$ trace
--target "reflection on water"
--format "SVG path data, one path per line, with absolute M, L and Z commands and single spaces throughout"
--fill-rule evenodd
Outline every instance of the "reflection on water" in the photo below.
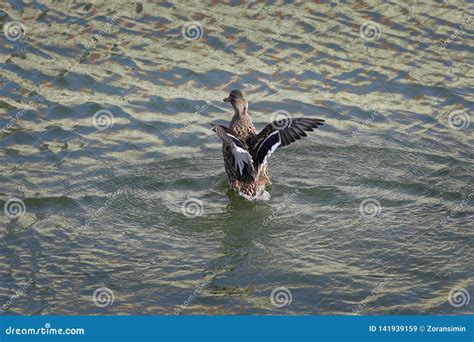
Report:
M 472 313 L 472 303 L 452 303 L 457 294 L 472 294 L 472 173 L 472 42 L 473 35 L 472 6 L 464 3 L 446 4 L 418 1 L 413 4 L 329 4 L 307 3 L 284 5 L 271 2 L 219 5 L 130 2 L 78 3 L 51 0 L 31 3 L 13 2 L 1 4 L 0 20 L 4 34 L 0 40 L 1 75 L 0 106 L 0 204 L 7 209 L 0 217 L 0 306 L 8 314 L 369 314 Z M 273 154 L 270 166 L 272 200 L 251 204 L 227 189 L 219 142 L 210 129 L 210 123 L 227 124 L 232 111 L 220 101 L 233 87 L 245 90 L 255 125 L 261 129 L 278 109 L 293 115 L 324 118 L 327 124 L 308 138 Z

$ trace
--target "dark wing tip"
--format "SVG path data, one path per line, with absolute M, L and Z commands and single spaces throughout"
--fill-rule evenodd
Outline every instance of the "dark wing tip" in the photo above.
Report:
M 321 119 L 314 119 L 304 118 L 298 120 L 298 122 L 296 123 L 309 128 L 317 128 L 325 123 L 325 120 Z
M 318 125 L 324 124 L 325 122 L 325 120 L 323 119 L 304 118 L 300 118 L 299 121 L 304 122 L 312 123 Z

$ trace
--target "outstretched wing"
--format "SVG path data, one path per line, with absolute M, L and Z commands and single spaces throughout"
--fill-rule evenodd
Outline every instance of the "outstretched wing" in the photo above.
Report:
M 324 123 L 324 120 L 320 119 L 302 118 L 297 118 L 295 119 L 287 119 L 275 121 L 265 127 L 256 137 L 256 150 L 254 154 L 255 164 L 255 168 L 260 172 L 262 167 L 271 155 L 278 147 L 282 147 L 287 145 L 308 135 L 304 132 L 310 132 Z
M 213 129 L 222 140 L 224 144 L 224 154 L 226 165 L 233 174 L 236 179 L 246 181 L 252 181 L 255 177 L 254 163 L 252 157 L 246 148 L 244 143 L 239 139 L 229 132 L 227 128 L 223 126 L 214 126 Z

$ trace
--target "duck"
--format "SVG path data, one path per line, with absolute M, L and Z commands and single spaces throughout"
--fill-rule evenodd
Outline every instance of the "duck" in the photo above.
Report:
M 275 150 L 288 145 L 307 136 L 306 132 L 310 132 L 324 124 L 325 120 L 313 118 L 295 118 L 289 117 L 271 122 L 258 133 L 253 123 L 248 110 L 248 103 L 241 90 L 236 89 L 231 91 L 223 101 L 230 104 L 234 110 L 234 114 L 230 122 L 229 127 L 211 124 L 213 130 L 222 141 L 222 150 L 225 170 L 227 174 L 229 186 L 236 191 L 243 197 L 249 200 L 253 200 L 261 198 L 270 198 L 265 189 L 266 185 L 271 183 L 268 172 L 268 160 Z

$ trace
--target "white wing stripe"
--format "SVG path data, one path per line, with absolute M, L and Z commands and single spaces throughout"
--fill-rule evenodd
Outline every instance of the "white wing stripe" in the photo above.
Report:
M 239 175 L 243 175 L 244 163 L 248 164 L 252 170 L 253 168 L 253 164 L 251 155 L 244 149 L 237 146 L 235 146 L 232 150 L 234 157 L 234 168 L 241 174 Z
M 225 133 L 233 139 L 234 146 L 235 144 L 237 147 L 241 147 L 243 146 L 241 141 L 239 140 L 241 139 L 239 139 L 233 135 L 229 133 Z M 236 145 L 236 142 L 240 143 L 239 144 L 239 146 Z
M 275 131 L 273 132 L 267 136 L 268 137 L 264 139 L 264 140 L 260 145 L 260 146 L 257 151 L 257 155 L 258 155 L 262 146 L 264 145 L 265 141 L 269 139 L 272 135 L 279 134 L 279 132 L 277 131 Z M 280 141 L 281 141 L 280 137 L 279 140 Z M 274 151 L 273 149 L 272 153 Z
M 274 144 L 264 157 L 263 161 L 259 167 L 258 172 L 258 174 L 259 176 L 262 169 L 266 164 L 268 159 L 281 144 L 281 139 L 279 136 L 278 142 Z M 262 145 L 263 146 L 265 141 L 275 134 L 279 134 L 279 131 L 274 131 L 276 132 L 271 133 L 262 143 L 257 152 L 257 156 L 259 152 Z

